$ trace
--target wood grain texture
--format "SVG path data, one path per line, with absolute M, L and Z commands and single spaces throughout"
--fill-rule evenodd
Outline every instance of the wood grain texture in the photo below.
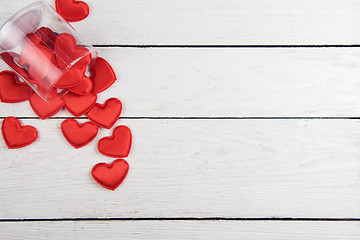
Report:
M 0 219 L 47 218 L 95 218 L 118 217 L 133 218 L 180 217 L 311 218 L 360 218 L 360 124 L 358 120 L 158 120 L 120 120 L 118 124 L 126 124 L 132 129 L 134 136 L 133 149 L 128 159 L 131 169 L 124 183 L 114 192 L 101 188 L 91 179 L 90 170 L 94 164 L 113 160 L 98 153 L 96 148 L 97 140 L 111 133 L 103 128 L 95 141 L 83 149 L 75 150 L 65 141 L 60 132 L 61 120 L 21 120 L 25 124 L 31 124 L 39 129 L 39 140 L 32 145 L 21 150 L 8 150 L 0 140 Z M 360 115 L 359 82 L 360 69 L 358 48 L 224 48 L 96 48 L 113 66 L 120 80 L 111 88 L 98 96 L 100 103 L 110 97 L 119 97 L 124 103 L 123 117 L 352 117 Z M 167 0 L 88 0 L 92 14 L 84 21 L 73 24 L 84 43 L 103 45 L 344 45 L 357 44 L 360 38 L 359 17 L 360 3 L 355 0 L 271 0 L 238 0 L 216 1 L 194 0 L 171 1 Z M 88 239 L 93 239 L 164 239 L 360 239 L 359 222 L 215 221 L 79 221 L 75 222 L 0 222 L 0 238 L 11 239 Z M 0 117 L 12 116 L 35 117 L 28 103 L 0 104 Z M 13 0 L 0 3 L 0 25 L 14 12 L 33 0 Z M 57 116 L 64 117 L 71 116 L 63 110 Z M 4 70 L 5 66 L 1 61 L 0 68 Z
M 173 1 L 167 0 L 108 0 L 104 1 L 92 0 L 87 0 L 91 10 L 89 18 L 81 22 L 73 24 L 80 34 L 83 40 L 93 44 L 146 44 L 194 45 L 211 44 L 224 44 L 247 45 L 259 44 L 263 45 L 286 44 L 359 44 L 360 32 L 359 28 L 360 22 L 358 15 L 360 11 L 360 3 L 356 0 L 295 0 L 291 1 L 283 0 L 228 0 L 224 1 L 190 0 Z M 4 22 L 12 13 L 34 0 L 14 0 L 10 1 L 1 1 L 0 22 Z M 54 0 L 47 1 L 54 5 Z
M 124 108 L 123 116 L 130 117 L 157 117 L 161 116 L 170 117 L 198 116 L 203 117 L 252 117 L 353 117 L 360 116 L 360 62 L 359 57 L 360 49 L 339 48 L 319 49 L 169 49 L 147 49 L 99 48 L 99 54 L 109 61 L 114 68 L 119 80 L 107 91 L 99 95 L 99 101 L 103 102 L 110 97 L 117 97 L 123 102 Z M 16 115 L 21 116 L 35 116 L 28 103 L 16 104 L 0 104 L 0 116 Z M 56 116 L 70 116 L 64 111 Z M 5 68 L 5 64 L 1 62 L 0 68 Z
M 31 124 L 39 129 L 39 140 L 27 148 L 9 151 L 2 140 L 0 144 L 1 156 L 0 167 L 1 171 L 0 180 L 0 219 L 23 218 L 123 217 L 292 217 L 335 218 L 360 218 L 360 147 L 360 122 L 356 120 L 179 120 L 122 120 L 118 123 L 131 127 L 134 136 L 133 147 L 128 159 L 130 170 L 128 176 L 120 187 L 113 192 L 102 188 L 93 181 L 90 175 L 91 167 L 99 162 L 110 162 L 114 159 L 103 156 L 97 152 L 96 145 L 100 137 L 109 135 L 110 131 L 102 129 L 96 140 L 87 147 L 77 150 L 73 149 L 60 134 L 60 120 L 23 120 L 23 124 Z
M 318 240 L 333 240 L 337 239 L 346 240 L 358 240 L 360 236 L 360 224 L 357 222 L 346 222 L 339 224 L 339 222 L 258 222 L 246 221 L 242 222 L 224 221 L 219 222 L 207 221 L 196 222 L 188 221 L 144 221 L 112 222 L 100 221 L 98 222 L 43 222 L 1 223 L 0 233 L 3 238 L 8 239 L 111 239 L 152 239 L 156 240 L 161 239 L 233 239 L 272 240 L 306 240 L 315 238 Z

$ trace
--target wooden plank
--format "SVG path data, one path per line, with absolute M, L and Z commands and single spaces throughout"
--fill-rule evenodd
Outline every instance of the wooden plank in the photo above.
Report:
M 99 101 L 103 102 L 110 97 L 118 97 L 123 101 L 124 109 L 123 116 L 143 117 L 148 116 L 152 117 L 165 116 L 175 117 L 180 116 L 241 117 L 245 116 L 266 117 L 280 116 L 285 117 L 292 116 L 351 117 L 360 115 L 360 86 L 359 82 L 360 70 L 360 49 L 331 48 L 327 49 L 135 49 L 113 48 L 99 48 L 99 54 L 108 60 L 113 66 L 119 79 L 110 89 L 99 95 Z M 16 115 L 21 116 L 35 116 L 27 102 L 19 104 L 0 104 L 0 116 Z M 64 111 L 56 116 L 70 116 Z M 0 69 L 5 69 L 5 65 L 1 60 Z
M 189 0 L 176 1 L 162 0 L 106 0 L 108 1 L 88 0 L 91 10 L 91 15 L 84 21 L 73 24 L 79 32 L 83 39 L 93 44 L 153 44 L 157 45 L 168 44 L 172 45 L 227 44 L 243 45 L 264 44 L 358 44 L 360 37 L 358 12 L 360 11 L 360 3 L 355 0 L 295 0 L 291 1 L 283 0 L 231 0 L 223 1 Z M 12 1 L 2 1 L 0 9 L 0 23 L 4 22 L 12 13 L 34 0 L 14 0 Z M 47 0 L 53 5 L 54 0 Z
M 96 145 L 99 138 L 111 134 L 108 130 L 101 129 L 98 138 L 87 147 L 78 150 L 74 149 L 62 138 L 59 127 L 61 120 L 24 120 L 23 123 L 34 125 L 39 131 L 39 140 L 32 145 L 22 149 L 10 150 L 6 149 L 4 142 L 0 140 L 0 190 L 0 219 L 25 218 L 117 217 L 273 217 L 360 218 L 360 180 L 359 176 L 360 162 L 360 122 L 356 120 L 122 120 L 118 123 L 131 127 L 133 134 L 133 147 L 128 160 L 131 167 L 129 174 L 122 185 L 114 192 L 102 188 L 93 181 L 90 175 L 91 167 L 99 162 L 110 162 L 114 159 L 103 156 L 97 152 Z
M 357 240 L 360 236 L 360 222 L 279 222 L 223 221 L 219 222 L 215 221 L 132 221 L 118 222 L 98 221 L 96 222 L 26 222 L 0 223 L 0 233 L 3 238 L 8 239 L 43 239 L 41 238 L 53 239 L 148 239 L 231 239 L 274 240 L 285 240 L 289 239 L 300 240 L 314 239 L 315 235 L 317 240 L 330 240 L 334 239 L 351 240 L 349 239 Z

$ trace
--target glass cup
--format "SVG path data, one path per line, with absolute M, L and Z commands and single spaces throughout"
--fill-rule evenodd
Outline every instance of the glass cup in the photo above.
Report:
M 97 55 L 96 51 L 90 46 L 83 45 L 73 27 L 66 21 L 46 2 L 36 2 L 27 6 L 16 13 L 0 28 L 0 56 L 7 64 L 18 76 L 20 80 L 25 82 L 41 97 L 48 102 L 55 100 L 63 95 L 70 89 L 80 84 L 86 78 L 85 74 L 88 69 Z

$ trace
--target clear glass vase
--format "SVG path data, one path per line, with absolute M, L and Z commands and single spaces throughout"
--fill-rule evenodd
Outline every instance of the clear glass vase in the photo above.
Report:
M 73 87 L 80 84 L 93 61 L 97 56 L 96 51 L 90 46 L 85 45 L 79 40 L 78 35 L 72 26 L 66 21 L 46 2 L 36 2 L 27 6 L 16 13 L 0 28 L 0 56 L 7 64 L 18 76 L 21 80 L 29 84 L 34 91 L 46 101 L 51 101 L 60 97 Z

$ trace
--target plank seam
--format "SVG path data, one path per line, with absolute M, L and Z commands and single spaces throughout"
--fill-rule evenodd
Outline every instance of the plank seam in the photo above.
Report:
M 317 221 L 324 222 L 360 222 L 360 218 L 237 218 L 215 217 L 206 217 L 202 218 L 192 217 L 172 217 L 168 218 L 164 217 L 157 218 L 62 218 L 26 219 L 0 219 L 0 222 L 56 222 L 79 221 L 284 221 L 301 222 L 305 221 L 310 222 L 319 222 Z

